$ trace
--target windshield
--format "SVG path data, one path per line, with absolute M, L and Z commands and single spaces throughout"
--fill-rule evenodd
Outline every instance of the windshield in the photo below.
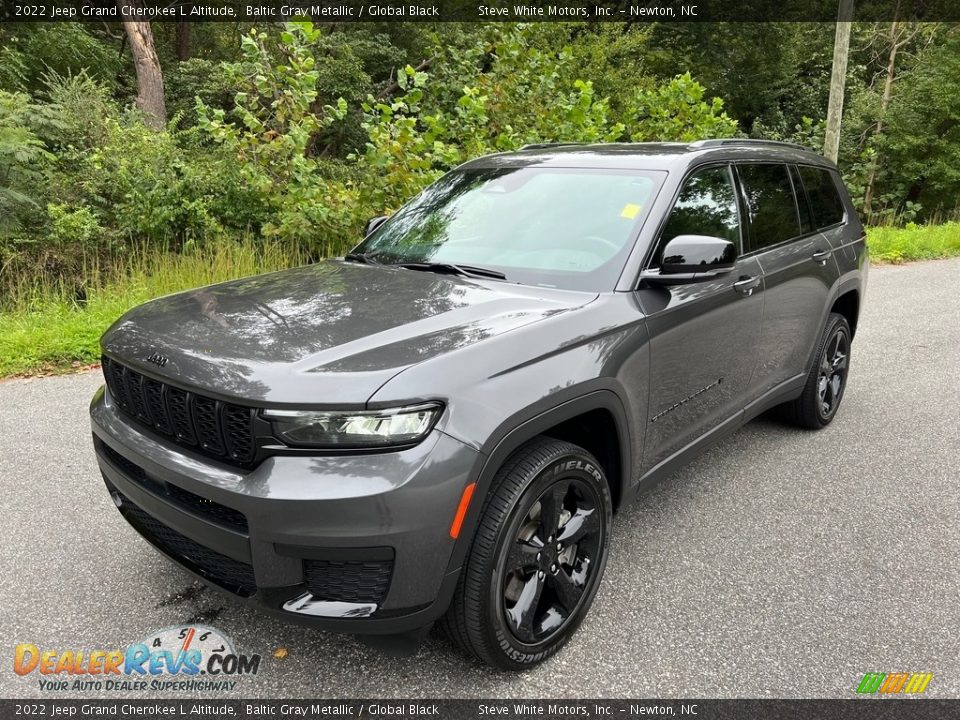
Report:
M 653 171 L 527 167 L 460 170 L 447 174 L 418 195 L 353 250 L 373 262 L 390 264 L 407 263 L 439 263 L 494 270 L 504 274 L 506 281 L 575 290 L 602 291 L 613 288 L 638 231 L 665 173 Z

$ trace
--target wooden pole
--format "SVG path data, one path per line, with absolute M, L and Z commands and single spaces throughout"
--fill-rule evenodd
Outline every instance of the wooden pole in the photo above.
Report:
M 849 44 L 854 5 L 854 0 L 840 0 L 836 28 L 833 61 L 824 148 L 824 155 L 833 162 L 837 162 L 838 156 L 846 74 L 849 52 Z

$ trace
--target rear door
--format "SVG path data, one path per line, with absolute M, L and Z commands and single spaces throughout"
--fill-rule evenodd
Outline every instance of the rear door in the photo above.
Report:
M 747 254 L 758 261 L 763 272 L 764 302 L 763 322 L 758 349 L 758 360 L 752 384 L 757 397 L 803 374 L 814 344 L 818 339 L 830 290 L 839 274 L 831 245 L 815 227 L 797 168 L 783 163 L 755 163 L 743 162 L 736 165 L 745 211 Z
M 855 215 L 848 216 L 839 188 L 841 181 L 837 173 L 827 168 L 801 165 L 796 170 L 807 197 L 814 229 L 822 234 L 833 250 L 839 267 L 857 267 L 857 249 L 852 245 L 862 237 L 863 229 Z
M 757 258 L 740 258 L 734 271 L 706 281 L 666 287 L 641 287 L 636 296 L 647 320 L 650 348 L 649 411 L 643 464 L 646 470 L 660 464 L 744 408 L 759 344 L 763 299 L 761 271 Z M 708 235 L 733 241 L 741 249 L 740 211 L 731 168 L 726 164 L 699 168 L 686 179 L 666 223 L 660 231 L 648 268 L 658 268 L 665 243 L 680 234 Z

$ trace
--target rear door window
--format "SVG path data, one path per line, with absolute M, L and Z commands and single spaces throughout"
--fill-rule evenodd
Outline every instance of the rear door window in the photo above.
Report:
M 758 164 L 741 164 L 737 166 L 747 211 L 746 220 L 749 252 L 778 244 L 801 234 L 797 207 L 787 165 L 783 164 Z
M 800 166 L 799 172 L 810 201 L 814 224 L 817 230 L 842 222 L 844 214 L 844 207 L 831 172 L 823 168 L 818 168 L 807 166 Z

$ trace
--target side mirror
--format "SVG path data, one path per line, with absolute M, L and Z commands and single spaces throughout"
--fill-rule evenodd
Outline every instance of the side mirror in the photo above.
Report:
M 698 235 L 679 235 L 668 242 L 664 249 L 660 268 L 644 272 L 641 278 L 654 284 L 667 285 L 681 284 L 706 280 L 733 270 L 737 256 L 736 247 L 733 242 L 718 237 Z
M 364 237 L 368 236 L 373 232 L 389 218 L 388 214 L 371 218 L 367 223 L 364 232 Z

